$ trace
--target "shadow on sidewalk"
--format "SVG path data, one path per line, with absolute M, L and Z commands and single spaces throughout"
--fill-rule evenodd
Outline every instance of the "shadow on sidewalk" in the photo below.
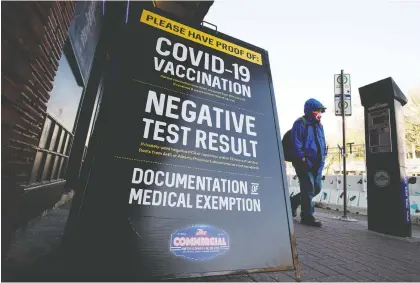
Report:
M 336 281 L 340 282 L 353 281 L 420 281 L 420 236 L 420 227 L 413 225 L 413 238 L 408 239 L 394 237 L 368 231 L 366 217 L 359 215 L 351 215 L 352 218 L 358 218 L 358 222 L 351 223 L 334 220 L 333 216 L 341 216 L 342 212 L 321 209 L 317 209 L 316 215 L 323 223 L 323 227 L 318 228 L 301 225 L 298 218 L 294 220 L 303 281 Z M 63 206 L 53 209 L 47 214 L 33 221 L 26 227 L 17 232 L 7 258 L 2 262 L 2 281 L 81 281 L 74 277 L 75 270 L 74 266 L 75 262 L 63 256 L 60 247 L 61 239 L 70 209 L 70 201 Z M 280 272 L 198 278 L 182 281 L 274 281 L 289 282 L 294 281 L 294 272 Z M 139 279 L 123 278 L 119 276 L 112 278 L 100 278 L 104 281 L 135 281 Z

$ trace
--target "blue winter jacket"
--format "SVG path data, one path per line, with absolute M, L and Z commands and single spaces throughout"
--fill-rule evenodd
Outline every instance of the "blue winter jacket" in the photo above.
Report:
M 312 112 L 319 108 L 325 108 L 320 102 L 314 99 L 309 99 L 305 104 L 304 108 L 305 116 L 305 123 L 307 124 L 306 128 L 304 122 L 301 117 L 295 121 L 291 132 L 291 136 L 294 146 L 294 154 L 299 160 L 306 158 L 309 167 L 318 171 L 318 175 L 321 175 L 325 164 L 325 158 L 327 154 L 327 150 L 324 132 L 322 124 L 312 116 Z M 318 149 L 315 138 L 318 138 L 321 152 L 318 156 Z M 318 135 L 315 136 L 315 130 Z

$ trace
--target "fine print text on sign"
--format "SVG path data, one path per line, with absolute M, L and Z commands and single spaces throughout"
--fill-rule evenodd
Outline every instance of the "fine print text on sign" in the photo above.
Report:
M 341 86 L 342 82 L 342 79 L 341 74 L 335 74 L 334 77 L 334 93 L 335 95 L 342 94 Z M 351 89 L 350 74 L 344 74 L 344 94 L 351 94 Z
M 87 189 L 92 197 L 96 190 L 111 203 L 106 209 L 112 212 L 112 219 L 107 220 L 107 224 L 126 225 L 130 235 L 120 240 L 126 243 L 128 255 L 136 260 L 134 272 L 156 276 L 180 276 L 177 274 L 195 274 L 268 268 L 275 269 L 294 269 L 291 247 L 291 233 L 287 211 L 280 154 L 273 108 L 273 95 L 269 80 L 270 75 L 265 51 L 219 33 L 215 36 L 179 23 L 144 9 L 139 16 L 133 15 L 125 26 L 118 43 L 117 72 L 111 87 L 105 87 L 103 98 L 109 110 L 103 117 L 106 130 L 100 133 L 101 146 L 96 156 Z M 84 206 L 98 206 L 93 197 L 90 203 L 86 199 Z M 92 209 L 85 213 L 98 213 L 99 209 Z M 86 225 L 94 232 L 101 229 Z M 101 241 L 106 241 L 106 235 L 100 235 Z

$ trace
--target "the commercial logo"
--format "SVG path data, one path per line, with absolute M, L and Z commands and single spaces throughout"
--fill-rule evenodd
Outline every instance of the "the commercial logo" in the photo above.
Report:
M 386 171 L 380 170 L 375 173 L 374 178 L 375 185 L 379 187 L 385 187 L 389 185 L 390 181 L 390 176 Z
M 225 253 L 229 251 L 229 237 L 227 233 L 221 229 L 207 225 L 194 225 L 189 227 L 175 231 L 171 236 L 170 245 L 170 251 L 174 253 L 177 256 L 192 260 L 209 260 Z

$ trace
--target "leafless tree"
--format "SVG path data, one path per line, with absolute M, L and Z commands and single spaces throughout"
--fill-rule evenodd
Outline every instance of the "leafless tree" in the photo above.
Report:
M 404 108 L 405 124 L 405 134 L 406 144 L 410 149 L 413 144 L 416 151 L 420 151 L 420 88 L 415 89 L 409 92 L 409 100 L 407 104 Z

